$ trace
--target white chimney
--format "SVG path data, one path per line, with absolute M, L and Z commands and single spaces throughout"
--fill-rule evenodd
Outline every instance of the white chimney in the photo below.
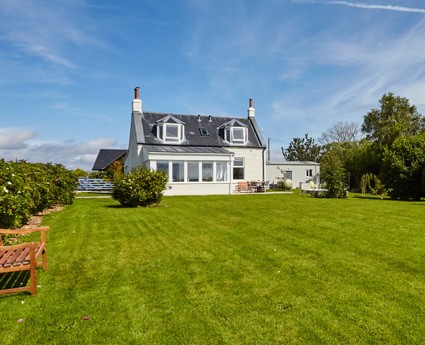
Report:
M 139 87 L 136 87 L 134 90 L 134 99 L 132 103 L 132 112 L 137 112 L 142 113 L 142 101 L 140 98 L 140 91 Z
M 255 110 L 253 106 L 253 99 L 249 99 L 248 117 L 248 118 L 253 117 L 255 117 Z

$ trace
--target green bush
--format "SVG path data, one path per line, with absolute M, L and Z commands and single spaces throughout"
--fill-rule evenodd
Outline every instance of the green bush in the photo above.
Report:
M 423 184 L 425 181 L 425 154 L 425 133 L 419 135 L 399 137 L 395 140 L 390 148 L 385 149 L 383 160 L 382 179 L 388 190 L 389 195 L 394 199 L 415 200 L 419 200 L 425 196 L 425 187 Z
M 166 173 L 161 171 L 155 171 L 142 167 L 133 170 L 128 174 L 117 177 L 114 181 L 114 186 L 112 192 L 112 197 L 119 202 L 122 206 L 133 207 L 141 206 L 145 207 L 149 205 L 158 203 L 161 201 L 168 179 Z
M 346 173 L 343 167 L 342 161 L 338 152 L 336 151 L 330 151 L 322 156 L 321 165 L 321 179 L 326 186 L 327 190 L 326 197 L 331 198 L 343 198 L 347 197 L 346 187 Z
M 21 227 L 32 215 L 44 210 L 55 205 L 59 205 L 72 204 L 77 182 L 72 173 L 59 164 L 43 163 L 28 163 L 24 161 L 14 162 L 6 162 L 0 159 L 0 227 L 13 228 Z

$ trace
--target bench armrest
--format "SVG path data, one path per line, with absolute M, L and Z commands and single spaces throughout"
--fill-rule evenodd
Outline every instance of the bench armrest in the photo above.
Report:
M 0 229 L 0 234 L 28 234 L 36 232 L 44 232 L 48 230 L 49 230 L 49 228 L 48 226 L 44 226 L 44 227 L 33 228 L 23 229 L 18 229 L 14 230 L 8 229 Z
M 16 245 L 0 246 L 0 252 L 11 251 L 18 249 L 29 247 L 29 248 L 34 247 L 34 248 L 38 248 L 42 245 L 41 244 L 40 242 L 29 242 L 25 243 Z
M 14 230 L 8 229 L 0 229 L 0 246 L 3 244 L 2 239 L 2 234 L 21 235 L 34 233 L 35 232 L 40 232 L 40 239 L 41 243 L 45 244 L 46 242 L 46 233 L 49 229 L 48 225 L 43 227 L 34 228 L 22 229 L 18 229 Z

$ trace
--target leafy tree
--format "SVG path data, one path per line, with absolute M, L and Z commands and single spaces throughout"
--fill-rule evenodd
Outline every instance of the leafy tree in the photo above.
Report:
M 76 169 L 72 171 L 73 176 L 77 179 L 82 177 L 86 177 L 88 176 L 88 172 L 83 170 L 79 168 Z
M 306 133 L 304 138 L 293 138 L 287 149 L 281 148 L 283 155 L 287 161 L 311 161 L 318 162 L 320 158 L 321 154 L 321 148 L 319 145 L 315 144 L 314 139 L 309 137 Z
M 417 134 L 424 130 L 425 126 L 425 118 L 418 113 L 415 105 L 411 106 L 408 99 L 398 96 L 394 96 L 391 92 L 383 95 L 380 101 L 380 109 L 373 109 L 364 116 L 364 121 L 362 127 L 362 132 L 366 134 L 366 138 L 378 143 L 379 148 L 383 151 L 385 147 L 389 148 L 396 139 L 401 136 L 408 136 Z
M 361 128 L 360 125 L 354 122 L 338 122 L 330 128 L 325 131 L 318 140 L 320 144 L 324 145 L 337 142 L 336 143 L 352 142 L 356 142 L 361 132 Z
M 88 177 L 91 178 L 96 178 L 109 179 L 109 177 L 106 171 L 93 171 L 89 173 Z
M 107 178 L 111 180 L 115 180 L 117 178 L 121 177 L 124 173 L 124 158 L 122 158 L 122 159 L 114 161 L 107 169 L 106 172 Z
M 389 149 L 387 148 L 384 153 L 382 176 L 383 181 L 388 190 L 389 195 L 393 198 L 398 199 L 411 199 L 418 200 L 422 197 L 425 197 L 425 132 L 419 135 L 402 137 L 397 138 Z
M 326 153 L 322 156 L 320 173 L 322 182 L 323 182 L 328 190 L 326 196 L 330 198 L 346 198 L 346 172 L 344 168 L 340 150 L 335 149 Z

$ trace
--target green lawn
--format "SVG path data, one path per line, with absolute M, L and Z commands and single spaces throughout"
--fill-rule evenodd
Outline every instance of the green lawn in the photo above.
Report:
M 35 296 L 20 294 L 0 296 L 1 323 L 0 328 L 0 344 L 314 344 L 423 344 L 425 340 L 425 202 L 406 202 L 352 197 L 344 200 L 311 198 L 304 195 L 260 195 L 190 197 L 166 197 L 160 207 L 131 209 L 121 208 L 111 199 L 79 199 L 62 211 L 45 216 L 44 224 L 51 227 L 48 237 L 49 271 L 38 271 L 39 294 Z

